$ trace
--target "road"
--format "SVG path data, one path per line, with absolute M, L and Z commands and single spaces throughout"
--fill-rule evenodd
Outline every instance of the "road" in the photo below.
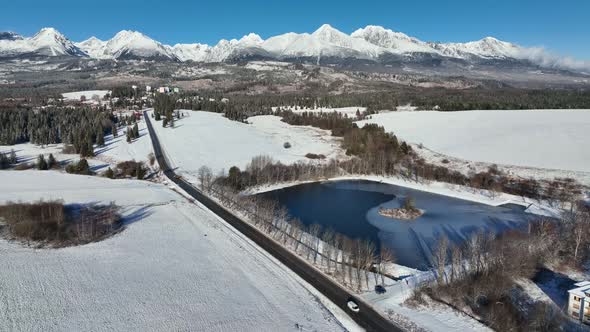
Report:
M 155 156 L 164 174 L 168 178 L 196 200 L 254 242 L 322 293 L 336 305 L 348 313 L 352 319 L 368 331 L 403 331 L 401 328 L 385 317 L 364 301 L 344 288 L 298 256 L 271 239 L 252 225 L 241 219 L 207 196 L 195 187 L 177 175 L 168 164 L 148 114 L 144 110 L 144 116 L 152 142 Z M 357 303 L 360 309 L 358 313 L 353 312 L 348 308 L 347 302 L 352 299 Z

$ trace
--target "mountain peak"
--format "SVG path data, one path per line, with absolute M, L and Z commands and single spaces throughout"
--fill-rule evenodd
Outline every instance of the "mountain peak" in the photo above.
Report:
M 312 33 L 312 35 L 322 35 L 338 33 L 343 34 L 343 33 L 338 30 L 334 28 L 329 24 L 322 24 L 317 30 Z
M 239 41 L 240 43 L 253 44 L 259 44 L 263 42 L 264 40 L 257 34 L 253 33 L 249 33 L 249 34 L 242 37 Z

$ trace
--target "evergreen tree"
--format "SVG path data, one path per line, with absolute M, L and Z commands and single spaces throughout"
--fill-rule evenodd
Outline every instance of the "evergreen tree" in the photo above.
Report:
M 136 173 L 137 179 L 138 179 L 142 180 L 145 176 L 146 171 L 142 164 L 143 163 L 137 163 L 136 169 Z
M 0 153 L 0 169 L 7 169 L 10 165 L 9 159 L 4 153 Z
M 118 137 L 118 133 L 117 126 L 115 123 L 113 123 L 111 129 L 114 138 Z
M 90 170 L 89 164 L 88 163 L 86 159 L 80 159 L 80 161 L 78 163 L 76 168 L 77 174 L 91 175 L 92 173 Z
M 14 149 L 11 149 L 10 156 L 8 160 L 11 165 L 16 165 L 18 160 L 15 152 Z
M 43 154 L 40 154 L 38 157 L 37 164 L 37 168 L 40 170 L 47 170 L 48 168 L 48 166 Z
M 97 139 L 96 139 L 98 147 L 99 146 L 104 146 L 105 143 L 104 138 L 104 133 L 101 126 L 101 128 L 97 131 Z
M 163 120 L 163 127 L 166 127 L 168 123 L 168 119 L 165 117 Z
M 135 123 L 133 127 L 133 134 L 134 138 L 139 138 L 139 131 L 137 123 Z
M 57 162 L 53 155 L 54 154 L 50 154 L 48 158 L 47 165 L 48 168 L 51 169 L 57 166 Z
M 113 179 L 114 177 L 114 173 L 113 171 L 110 167 L 105 171 L 104 176 L 110 179 Z

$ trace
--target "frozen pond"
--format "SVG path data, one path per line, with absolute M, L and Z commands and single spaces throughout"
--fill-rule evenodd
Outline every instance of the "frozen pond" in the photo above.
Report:
M 496 207 L 459 199 L 387 184 L 367 181 L 347 181 L 342 181 L 304 184 L 261 194 L 262 196 L 276 199 L 287 208 L 292 216 L 300 219 L 306 225 L 316 223 L 353 238 L 369 239 L 378 244 L 382 244 L 394 250 L 398 264 L 421 269 L 428 269 L 431 252 L 441 234 L 445 234 L 451 241 L 460 244 L 468 237 L 479 230 L 497 232 L 526 226 L 529 221 L 535 220 L 538 216 L 524 212 L 524 207 L 513 205 Z M 424 215 L 413 221 L 401 221 L 378 215 L 379 207 L 389 208 L 399 207 L 408 195 L 415 199 L 417 207 L 425 211 Z

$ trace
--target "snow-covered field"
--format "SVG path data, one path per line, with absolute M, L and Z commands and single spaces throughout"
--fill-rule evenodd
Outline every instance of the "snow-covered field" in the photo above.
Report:
M 247 119 L 252 124 L 246 124 L 230 120 L 217 113 L 187 111 L 183 111 L 187 116 L 176 122 L 176 128 L 163 128 L 161 122 L 153 121 L 154 127 L 172 166 L 179 167 L 179 173 L 186 175 L 194 175 L 199 168 L 204 165 L 210 167 L 216 175 L 221 170 L 228 171 L 230 167 L 237 166 L 243 170 L 253 157 L 260 155 L 267 155 L 278 161 L 286 163 L 292 163 L 302 160 L 310 160 L 304 156 L 308 153 L 324 154 L 328 159 L 343 155 L 339 141 L 326 131 L 311 127 L 301 126 L 291 126 L 283 122 L 276 116 L 258 116 Z M 287 149 L 282 145 L 286 142 L 290 142 L 292 148 Z
M 80 101 L 80 99 L 83 95 L 86 99 L 86 100 L 90 100 L 96 97 L 100 98 L 101 100 L 111 91 L 105 90 L 88 90 L 86 91 L 81 91 L 65 93 L 62 94 L 64 100 L 75 101 Z
M 371 119 L 359 122 L 359 126 L 365 123 L 376 123 L 385 127 L 386 131 L 391 131 L 403 139 L 412 143 L 421 143 L 427 148 L 443 154 L 468 160 L 502 164 L 574 171 L 590 172 L 590 150 L 587 145 L 590 140 L 590 110 L 537 110 L 517 111 L 508 111 L 418 112 L 390 112 L 373 115 Z
M 119 134 L 116 138 L 111 135 L 105 136 L 105 145 L 100 147 L 95 146 L 95 152 L 96 156 L 87 159 L 89 164 L 93 170 L 98 172 L 106 170 L 108 166 L 113 167 L 119 162 L 131 160 L 144 161 L 148 160 L 148 154 L 152 152 L 152 147 L 150 137 L 144 121 L 139 121 L 138 125 L 140 137 L 131 143 L 127 143 L 125 134 L 126 128 L 121 128 L 117 129 Z M 49 154 L 53 154 L 55 158 L 63 164 L 78 161 L 80 158 L 78 154 L 66 154 L 62 153 L 63 144 L 53 144 L 42 146 L 29 143 L 23 143 L 9 146 L 5 145 L 0 145 L 0 153 L 10 153 L 11 149 L 15 151 L 19 163 L 35 163 L 39 155 L 42 154 L 47 158 Z
M 61 331 L 66 330 L 89 331 L 160 331 L 164 330 L 249 331 L 284 331 L 288 330 L 323 331 L 344 330 L 342 326 L 324 304 L 325 299 L 290 271 L 202 207 L 192 204 L 163 185 L 133 180 L 109 180 L 104 178 L 70 175 L 56 172 L 23 171 L 2 171 L 0 175 L 0 202 L 11 200 L 64 199 L 66 203 L 115 202 L 120 205 L 127 225 L 124 231 L 104 241 L 83 246 L 58 249 L 30 249 L 17 243 L 0 240 L 0 331 Z

